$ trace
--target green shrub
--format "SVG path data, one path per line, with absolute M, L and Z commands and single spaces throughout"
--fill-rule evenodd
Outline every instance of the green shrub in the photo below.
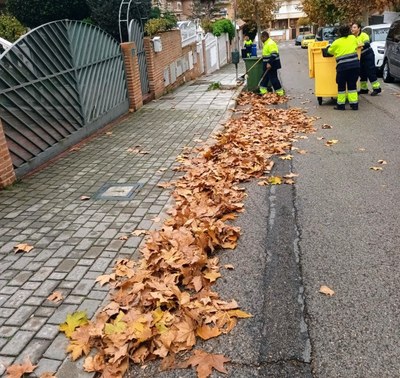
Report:
M 27 29 L 14 17 L 10 15 L 6 14 L 0 14 L 0 37 L 1 37 L 11 42 L 15 42 L 18 38 L 27 32 Z
M 158 33 L 167 31 L 172 29 L 176 27 L 177 21 L 176 16 L 168 12 L 164 14 L 163 14 L 161 18 L 156 18 L 148 20 L 145 25 L 145 31 L 146 35 L 151 36 L 152 36 Z
M 222 19 L 217 21 L 212 24 L 212 34 L 213 34 L 218 37 L 219 36 L 225 33 L 228 33 L 230 42 L 234 37 L 235 35 L 235 30 L 234 26 L 230 20 L 226 19 Z

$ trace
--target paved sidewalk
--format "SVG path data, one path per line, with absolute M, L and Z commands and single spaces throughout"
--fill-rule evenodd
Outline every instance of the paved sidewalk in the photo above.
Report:
M 110 271 L 116 259 L 138 257 L 137 249 L 143 238 L 131 236 L 126 240 L 119 239 L 135 230 L 157 227 L 153 219 L 160 215 L 170 199 L 169 192 L 155 185 L 168 181 L 178 174 L 170 169 L 176 164 L 175 160 L 184 147 L 199 144 L 198 139 L 206 140 L 229 115 L 227 109 L 235 106 L 234 99 L 240 89 L 236 84 L 235 65 L 229 64 L 212 75 L 204 76 L 151 103 L 89 141 L 80 145 L 35 174 L 0 192 L 0 377 L 10 364 L 22 362 L 28 357 L 39 366 L 34 373 L 39 377 L 44 371 L 57 372 L 57 378 L 68 376 L 62 367 L 69 364 L 65 351 L 68 339 L 57 329 L 69 313 L 84 309 L 91 318 L 106 297 L 109 289 L 94 282 L 98 276 Z M 61 291 L 65 299 L 58 305 L 46 299 L 53 291 Z M 28 253 L 14 253 L 14 245 L 26 243 L 35 247 Z M 207 91 L 209 85 L 219 81 L 225 89 Z M 239 77 L 244 71 L 244 64 L 239 63 Z M 89 196 L 89 200 L 81 200 L 81 196 Z

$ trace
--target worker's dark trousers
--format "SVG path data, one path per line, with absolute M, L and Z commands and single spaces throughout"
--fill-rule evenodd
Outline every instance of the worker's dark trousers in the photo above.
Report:
M 338 86 L 338 96 L 337 101 L 338 105 L 344 105 L 346 101 L 346 97 L 348 97 L 350 104 L 354 104 L 358 103 L 357 88 L 357 82 L 359 75 L 359 67 L 337 72 L 336 79 Z M 346 88 L 347 92 L 348 96 L 346 96 Z
M 376 81 L 377 79 L 376 69 L 375 64 L 375 59 L 374 54 L 372 49 L 367 52 L 366 53 L 361 55 L 360 64 L 360 81 L 367 81 L 367 78 L 371 83 Z
M 276 91 L 282 88 L 281 84 L 278 77 L 277 71 L 278 70 L 271 67 L 264 77 L 262 81 L 260 86 L 265 88 L 269 86 L 268 83 L 270 82 L 275 91 Z M 263 62 L 263 73 L 265 73 L 267 63 Z

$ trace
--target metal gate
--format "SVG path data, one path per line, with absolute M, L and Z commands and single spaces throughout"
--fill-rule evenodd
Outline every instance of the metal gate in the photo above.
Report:
M 15 171 L 18 177 L 25 174 L 123 114 L 127 113 L 129 108 L 123 59 L 118 42 L 99 28 L 82 22 L 64 20 L 49 23 L 34 29 L 20 39 L 0 56 L 0 115 Z
M 148 94 L 150 90 L 147 69 L 146 59 L 144 45 L 144 30 L 142 26 L 138 21 L 133 19 L 129 24 L 129 41 L 134 42 L 136 46 L 137 51 L 137 55 L 139 67 L 142 92 L 143 96 L 144 95 Z
M 205 37 L 205 43 L 206 65 L 206 74 L 209 74 L 219 69 L 218 52 L 217 39 L 218 38 L 211 34 L 212 33 L 207 33 Z

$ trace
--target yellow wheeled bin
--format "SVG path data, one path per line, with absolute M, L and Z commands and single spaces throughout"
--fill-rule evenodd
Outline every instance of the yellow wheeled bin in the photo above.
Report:
M 329 42 L 327 41 L 322 41 L 320 42 L 315 42 L 309 45 L 308 48 L 309 77 L 315 79 L 315 88 L 314 92 L 317 97 L 319 105 L 321 105 L 323 97 L 337 98 L 338 90 L 336 80 L 336 59 L 333 57 L 324 57 L 322 50 L 328 46 Z M 361 51 L 361 45 L 357 51 L 359 58 Z
M 329 43 L 328 41 L 322 41 L 320 42 L 315 42 L 309 45 L 308 48 L 309 77 L 314 78 L 315 84 L 315 88 L 314 92 L 317 97 L 319 105 L 321 105 L 323 97 L 336 98 L 338 93 L 336 78 L 336 61 L 334 57 L 323 57 L 322 49 L 327 47 Z

